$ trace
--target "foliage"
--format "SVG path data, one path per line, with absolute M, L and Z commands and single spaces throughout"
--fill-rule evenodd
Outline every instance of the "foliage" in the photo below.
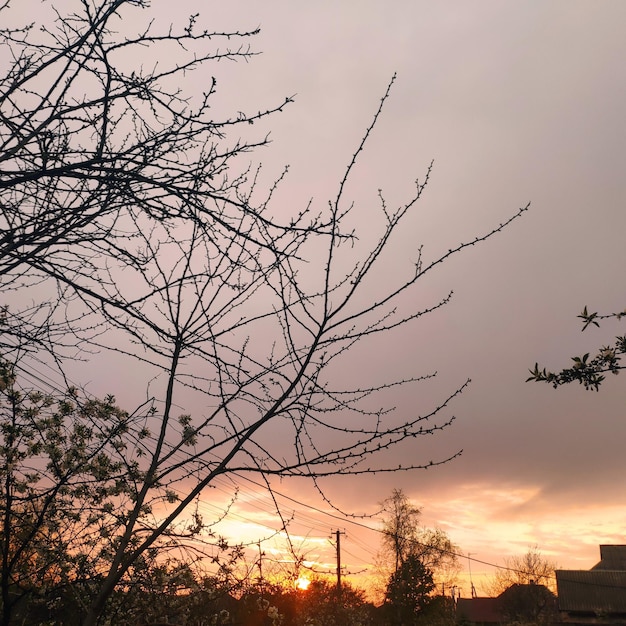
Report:
M 612 345 L 602 346 L 595 355 L 590 358 L 590 352 L 580 356 L 572 357 L 574 364 L 570 368 L 566 368 L 557 373 L 542 368 L 536 363 L 534 369 L 530 370 L 531 375 L 526 381 L 546 382 L 556 387 L 573 382 L 577 382 L 583 385 L 586 390 L 599 390 L 600 385 L 604 382 L 606 373 L 617 375 L 624 367 L 621 363 L 622 356 L 626 353 L 626 336 L 618 336 Z M 583 322 L 583 331 L 592 326 L 600 326 L 598 320 L 613 318 L 619 320 L 626 315 L 626 311 L 601 316 L 597 312 L 589 313 L 586 306 L 579 316 Z
M 2 570 L 0 579 L 2 624 L 12 623 L 15 615 L 37 615 L 36 622 L 44 616 L 52 618 L 73 611 L 81 612 L 90 603 L 114 557 L 128 505 L 138 497 L 137 487 L 142 481 L 138 460 L 141 440 L 133 439 L 137 419 L 117 407 L 112 396 L 101 401 L 84 397 L 74 388 L 60 398 L 21 388 L 12 366 L 0 360 L 0 376 L 3 382 L 0 392 L 0 494 Z M 183 527 L 164 533 L 153 548 L 142 553 L 130 564 L 118 587 L 125 592 L 115 596 L 107 608 L 107 616 L 122 610 L 125 615 L 161 615 L 176 602 L 182 589 L 189 591 L 195 588 L 194 555 L 187 553 L 183 560 L 166 557 L 173 550 L 180 552 L 182 541 L 197 530 Z M 229 567 L 242 559 L 240 550 L 215 537 L 213 557 L 204 556 L 204 562 L 213 566 L 213 586 L 230 584 Z M 138 520 L 149 528 L 155 513 L 145 506 Z M 168 503 L 167 490 L 162 490 L 161 503 Z M 168 607 L 155 599 L 170 598 Z
M 197 14 L 182 23 L 162 25 L 149 14 L 148 0 L 70 0 L 44 5 L 52 16 L 39 26 L 11 27 L 11 4 L 0 2 L 0 44 L 6 69 L 0 83 L 0 347 L 8 375 L 39 379 L 42 390 L 8 413 L 4 457 L 9 516 L 30 515 L 22 526 L 39 560 L 37 537 L 56 531 L 60 566 L 80 556 L 79 578 L 88 582 L 77 604 L 84 626 L 94 626 L 134 576 L 184 546 L 191 561 L 210 558 L 216 540 L 196 508 L 199 497 L 221 477 L 256 473 L 270 490 L 273 478 L 335 476 L 411 470 L 445 463 L 449 458 L 421 458 L 400 467 L 382 454 L 408 439 L 420 439 L 450 426 L 449 406 L 467 382 L 424 411 L 398 417 L 379 395 L 432 377 L 411 372 L 396 379 L 380 379 L 369 385 L 342 386 L 336 374 L 355 344 L 398 330 L 450 302 L 451 292 L 419 309 L 405 301 L 422 278 L 452 256 L 502 231 L 524 208 L 488 232 L 459 244 L 429 261 L 420 251 L 382 285 L 373 279 L 393 249 L 393 238 L 423 194 L 430 169 L 408 198 L 391 209 L 380 191 L 378 217 L 365 220 L 346 196 L 357 161 L 381 114 L 391 83 L 339 181 L 337 194 L 318 215 L 311 208 L 276 210 L 270 205 L 281 179 L 262 192 L 259 171 L 241 158 L 268 141 L 252 133 L 265 118 L 284 109 L 290 97 L 254 112 L 219 116 L 215 79 L 198 80 L 219 60 L 248 60 L 253 54 L 247 42 L 257 31 L 216 33 L 201 28 Z M 99 402 L 68 384 L 68 369 L 83 375 L 103 352 L 122 371 L 130 371 L 144 399 L 138 409 L 126 414 L 110 398 Z M 10 449 L 11 438 L 22 441 L 20 462 L 44 456 L 43 464 L 17 477 Z M 12 553 L 16 536 L 4 542 L 6 588 L 22 562 Z M 363 222 L 378 230 L 374 239 L 357 240 Z M 28 425 L 43 410 L 42 432 Z M 40 368 L 55 372 L 52 382 L 41 379 Z M 45 431 L 53 444 L 38 442 Z M 59 533 L 60 520 L 73 528 Z
M 383 563 L 383 571 L 388 572 L 384 597 L 386 613 L 393 624 L 413 623 L 413 619 L 426 619 L 435 620 L 436 615 L 446 622 L 445 600 L 432 605 L 432 612 L 428 611 L 434 598 L 432 594 L 438 584 L 451 586 L 458 571 L 458 549 L 442 530 L 424 528 L 420 526 L 421 509 L 413 504 L 401 489 L 394 489 L 391 495 L 382 504 L 386 515 L 383 526 L 381 559 Z
M 393 564 L 393 571 L 397 572 L 403 563 L 413 551 L 418 543 L 419 522 L 421 515 L 421 509 L 410 502 L 408 496 L 400 489 L 393 489 L 392 493 L 382 504 L 385 515 L 383 526 L 382 543 L 383 551 L 392 556 Z
M 390 573 L 398 571 L 402 564 L 411 556 L 417 556 L 424 566 L 432 572 L 438 582 L 451 583 L 458 570 L 458 549 L 441 529 L 431 529 L 420 526 L 421 509 L 412 503 L 402 489 L 394 489 L 391 495 L 382 504 L 385 517 L 383 522 L 381 560 L 391 564 Z
M 64 397 L 58 398 L 19 388 L 12 365 L 0 360 L 0 377 L 3 382 L 0 389 L 0 495 L 2 568 L 0 582 L 2 593 L 2 623 L 8 624 L 14 607 L 28 596 L 52 597 L 71 582 L 77 590 L 80 583 L 91 580 L 98 572 L 94 563 L 101 557 L 107 542 L 119 524 L 115 511 L 119 502 L 132 496 L 132 480 L 138 470 L 131 457 L 120 453 L 127 450 L 126 438 L 131 420 L 130 416 L 116 407 L 112 396 L 102 401 L 82 398 L 76 390 L 70 389 Z
M 432 595 L 428 603 L 417 618 L 417 623 L 421 626 L 455 626 L 459 623 L 457 620 L 455 600 L 451 597 L 446 595 Z
M 306 591 L 297 590 L 293 593 L 295 601 L 294 626 L 332 626 L 339 624 L 350 626 L 366 626 L 370 623 L 372 608 L 365 599 L 363 592 L 344 582 L 339 592 L 335 585 L 323 579 L 319 578 L 313 580 Z
M 391 619 L 391 623 L 399 626 L 416 624 L 424 611 L 431 601 L 431 594 L 435 587 L 432 571 L 424 565 L 418 555 L 409 554 L 402 562 L 398 570 L 391 575 L 386 594 L 386 606 Z
M 555 594 L 542 584 L 514 584 L 505 591 L 501 597 L 501 610 L 508 623 L 515 624 L 526 624 L 530 625 L 553 624 L 557 616 L 557 607 Z

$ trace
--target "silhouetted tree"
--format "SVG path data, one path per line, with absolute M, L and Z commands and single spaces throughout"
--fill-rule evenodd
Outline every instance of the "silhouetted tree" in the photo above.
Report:
M 413 551 L 418 543 L 419 525 L 422 510 L 411 502 L 403 490 L 394 488 L 391 495 L 382 504 L 385 517 L 383 524 L 382 537 L 383 550 L 393 562 L 393 573 L 397 572 L 403 563 Z
M 418 555 L 410 554 L 402 562 L 398 570 L 391 575 L 387 588 L 385 599 L 391 624 L 395 626 L 410 626 L 417 624 L 426 608 L 432 599 L 431 595 L 435 587 L 432 571 L 424 565 Z
M 555 570 L 559 567 L 556 563 L 543 556 L 537 546 L 531 546 L 524 555 L 504 558 L 504 566 L 496 570 L 492 579 L 488 584 L 487 591 L 491 596 L 497 596 L 514 584 L 526 585 L 531 583 L 543 585 L 552 590 L 556 590 Z
M 410 557 L 417 557 L 426 569 L 432 573 L 437 584 L 451 585 L 458 571 L 458 548 L 441 529 L 431 529 L 420 526 L 421 509 L 410 501 L 402 489 L 394 489 L 389 497 L 382 502 L 384 517 L 382 532 L 382 548 L 378 560 L 386 584 L 392 573 L 398 572 L 403 563 Z
M 502 615 L 512 624 L 526 624 L 530 625 L 553 624 L 557 615 L 557 606 L 555 594 L 542 584 L 529 583 L 531 584 L 514 584 L 504 591 L 500 597 Z
M 363 591 L 352 587 L 349 583 L 343 583 L 339 594 L 335 584 L 323 579 L 313 579 L 306 591 L 302 590 L 295 590 L 293 594 L 295 602 L 294 626 L 331 626 L 338 624 L 349 626 L 368 625 L 371 619 L 372 606 L 367 602 Z
M 326 210 L 274 211 L 269 203 L 278 183 L 261 193 L 257 172 L 238 157 L 267 142 L 266 136 L 250 139 L 250 125 L 283 108 L 290 98 L 261 111 L 218 118 L 214 104 L 216 80 L 204 79 L 213 61 L 251 57 L 247 41 L 255 32 L 210 32 L 199 27 L 199 16 L 164 28 L 149 18 L 141 27 L 138 11 L 150 9 L 148 0 L 75 0 L 69 3 L 32 3 L 36 9 L 52 7 L 54 22 L 11 29 L 9 2 L 0 3 L 0 42 L 5 72 L 0 82 L 0 294 L 4 307 L 0 320 L 2 356 L 17 375 L 39 378 L 36 367 L 55 365 L 62 376 L 66 357 L 89 359 L 105 349 L 132 364 L 138 384 L 149 381 L 147 402 L 129 415 L 110 409 L 125 426 L 124 441 L 84 460 L 86 469 L 100 461 L 107 490 L 119 473 L 120 491 L 114 503 L 105 493 L 93 523 L 103 526 L 94 549 L 100 555 L 82 625 L 93 626 L 137 563 L 156 550 L 166 550 L 192 539 L 187 548 L 210 555 L 216 541 L 194 505 L 205 489 L 220 477 L 256 473 L 270 490 L 272 477 L 319 477 L 417 469 L 445 462 L 452 458 L 422 458 L 401 467 L 380 455 L 404 440 L 434 434 L 453 422 L 447 405 L 464 390 L 467 382 L 432 407 L 398 418 L 375 402 L 377 394 L 433 376 L 413 375 L 345 388 L 335 374 L 354 344 L 400 329 L 450 301 L 451 293 L 420 308 L 402 303 L 422 279 L 450 257 L 498 233 L 525 209 L 485 234 L 451 247 L 447 253 L 428 261 L 418 249 L 405 272 L 397 271 L 381 285 L 373 277 L 383 265 L 394 235 L 415 206 L 428 182 L 428 173 L 408 199 L 393 210 L 379 193 L 379 219 L 368 219 L 367 229 L 378 228 L 376 237 L 356 244 L 363 219 L 346 197 L 347 185 L 390 92 L 388 87 Z M 63 494 L 55 472 L 39 478 L 51 480 L 51 493 Z M 65 379 L 52 390 L 59 400 L 70 386 Z M 73 408 L 61 418 L 60 430 L 70 429 Z M 203 406 L 193 416 L 180 406 Z M 197 76 L 202 68 L 204 89 L 199 92 Z M 72 455 L 74 443 L 68 438 L 67 454 Z
M 113 460 L 112 453 L 125 448 L 132 418 L 115 406 L 112 397 L 102 401 L 82 398 L 76 390 L 69 390 L 65 397 L 59 398 L 21 388 L 11 365 L 0 358 L 0 546 L 2 565 L 0 576 L 1 624 L 10 625 L 15 608 L 26 603 L 32 608 L 40 598 L 43 605 L 51 605 L 61 595 L 68 596 L 68 588 L 77 593 L 83 583 L 93 580 L 98 571 L 98 561 L 106 544 L 105 537 L 115 534 L 120 522 L 115 509 L 129 495 L 128 482 L 137 479 L 138 468 L 120 458 Z

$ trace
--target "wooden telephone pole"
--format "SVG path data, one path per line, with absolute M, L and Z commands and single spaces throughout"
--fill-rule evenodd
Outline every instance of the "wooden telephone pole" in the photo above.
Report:
M 336 586 L 337 594 L 340 595 L 341 593 L 341 557 L 340 538 L 342 534 L 345 535 L 345 532 L 338 530 L 334 532 L 336 539 L 336 564 L 337 562 L 336 571 Z

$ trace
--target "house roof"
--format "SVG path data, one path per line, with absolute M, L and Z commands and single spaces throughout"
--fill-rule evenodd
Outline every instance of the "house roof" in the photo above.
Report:
M 626 613 L 626 570 L 621 571 L 595 569 L 591 570 L 556 570 L 559 609 L 563 611 L 578 612 Z
M 530 584 L 526 585 L 518 584 L 513 584 L 505 590 L 497 597 L 460 598 L 457 600 L 456 611 L 457 619 L 462 619 L 474 623 L 501 623 L 511 611 L 517 613 L 535 609 L 539 611 L 550 602 L 554 602 L 554 596 L 544 585 Z
M 600 545 L 600 552 L 601 560 L 590 570 L 556 570 L 559 608 L 563 611 L 582 612 L 626 613 L 626 545 Z
M 499 623 L 501 619 L 500 606 L 500 602 L 499 598 L 480 597 L 476 598 L 459 598 L 457 601 L 456 610 L 457 618 L 466 620 L 473 623 Z

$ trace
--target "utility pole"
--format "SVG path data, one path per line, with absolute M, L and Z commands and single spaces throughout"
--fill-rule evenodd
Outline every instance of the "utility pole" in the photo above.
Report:
M 471 590 L 471 597 L 476 599 L 477 595 L 476 590 L 473 583 L 472 579 L 471 568 L 471 558 L 470 558 L 473 553 L 468 552 L 467 556 L 468 562 L 468 567 L 470 580 Z
M 337 595 L 341 595 L 341 560 L 340 543 L 340 539 L 341 535 L 346 533 L 339 530 L 335 531 L 336 541 L 336 560 L 337 564 L 336 571 L 337 582 L 336 585 Z

